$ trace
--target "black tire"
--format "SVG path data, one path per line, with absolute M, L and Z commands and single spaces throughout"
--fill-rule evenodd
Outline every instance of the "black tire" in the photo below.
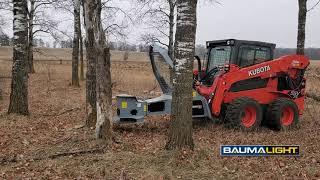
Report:
M 215 124 L 220 125 L 222 125 L 225 121 L 226 116 L 227 104 L 223 104 L 221 108 L 220 114 L 217 118 L 216 116 L 214 123 L 215 121 Z
M 234 128 L 241 129 L 247 131 L 251 131 L 255 130 L 260 127 L 263 117 L 263 111 L 261 106 L 258 102 L 253 99 L 246 97 L 242 97 L 235 100 L 230 104 L 228 106 L 226 111 L 225 122 L 225 126 L 228 128 Z M 251 122 L 247 123 L 246 124 L 248 118 L 246 118 L 247 116 L 251 117 L 249 121 Z M 256 113 L 251 113 L 251 111 L 253 111 Z M 249 111 L 246 110 L 249 109 Z
M 272 128 L 278 130 L 287 130 L 292 128 L 297 127 L 297 126 L 299 122 L 299 112 L 298 108 L 296 104 L 293 100 L 286 98 L 279 98 L 271 103 L 268 109 L 268 116 L 266 120 L 266 123 Z M 284 115 L 285 112 L 285 114 L 289 113 L 289 114 L 293 113 L 291 119 L 291 115 L 289 115 L 288 119 L 286 118 L 288 115 Z M 292 109 L 290 110 L 287 109 Z

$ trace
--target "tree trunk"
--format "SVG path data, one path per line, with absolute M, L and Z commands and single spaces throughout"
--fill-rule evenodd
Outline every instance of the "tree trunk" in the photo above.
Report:
M 86 34 L 85 44 L 86 48 L 87 69 L 86 74 L 86 125 L 89 127 L 94 127 L 96 123 L 97 116 L 96 99 L 96 63 L 95 42 L 95 38 L 93 28 L 93 22 L 94 4 L 94 0 L 83 0 L 82 4 L 83 6 L 84 23 Z
M 101 139 L 108 142 L 111 140 L 112 136 L 112 95 L 111 84 L 110 61 L 110 49 L 105 47 L 105 42 L 100 41 L 98 48 L 97 46 L 98 51 L 97 56 L 97 92 L 97 114 L 96 133 L 97 139 Z M 99 31 L 102 31 L 102 35 L 104 33 L 101 28 Z
M 110 141 L 112 137 L 112 94 L 111 83 L 110 60 L 110 51 L 106 44 L 106 39 L 101 20 L 101 10 L 102 6 L 101 4 L 101 0 L 84 0 L 85 24 L 87 33 L 93 32 L 93 35 L 94 57 L 96 57 L 96 96 L 97 100 L 96 102 L 97 114 L 96 131 L 96 135 L 97 139 L 101 140 L 106 143 Z
M 169 41 L 168 50 L 168 54 L 171 59 L 174 59 L 174 30 L 174 17 L 175 3 L 171 1 L 169 3 L 170 8 L 169 19 Z
M 34 38 L 33 31 L 34 14 L 35 10 L 35 2 L 34 0 L 30 0 L 29 21 L 28 19 L 28 38 L 27 55 L 28 59 L 27 68 L 28 73 L 35 73 L 33 59 L 33 36 Z
M 80 31 L 79 27 L 80 21 L 80 4 L 79 0 L 73 0 L 74 8 L 74 35 L 73 44 L 72 63 L 72 86 L 78 87 L 80 86 L 79 81 L 79 72 L 78 74 L 79 65 L 78 67 L 79 61 L 79 35 Z
M 176 32 L 175 41 L 174 68 L 173 91 L 172 108 L 171 123 L 169 131 L 169 140 L 166 146 L 167 149 L 174 149 L 189 148 L 193 149 L 194 146 L 192 134 L 193 129 L 192 124 L 192 88 L 191 84 L 193 79 L 192 78 L 192 72 L 195 48 L 196 26 L 197 26 L 196 17 L 197 0 L 178 0 L 177 5 L 177 17 Z
M 83 47 L 83 39 L 82 35 L 81 22 L 81 17 L 80 19 L 78 27 L 79 25 L 79 30 L 80 46 L 80 80 L 83 81 L 84 79 L 84 62 Z M 80 2 L 82 6 L 82 0 Z
M 174 18 L 175 2 L 173 0 L 169 0 L 170 13 L 169 14 L 169 37 L 168 54 L 169 56 L 173 61 L 174 57 Z M 172 68 L 170 66 L 170 82 L 173 83 L 174 72 Z
M 306 23 L 307 5 L 307 0 L 298 0 L 299 4 L 299 10 L 298 29 L 297 46 L 297 54 L 302 55 L 304 55 L 305 43 L 305 31 Z
M 84 79 L 84 62 L 83 47 L 83 39 L 81 31 L 81 22 L 79 26 L 80 28 L 80 38 L 79 36 L 80 40 L 80 80 L 83 81 Z
M 12 79 L 10 99 L 10 103 L 9 106 L 8 113 L 15 113 L 23 115 L 29 115 L 28 106 L 28 85 L 27 62 L 27 48 L 28 38 L 27 40 L 28 35 L 27 12 L 27 0 L 13 0 L 13 12 L 14 16 L 13 25 L 14 38 L 13 43 L 13 56 Z
M 95 32 L 97 60 L 96 72 L 97 84 L 96 88 L 97 96 L 97 116 L 96 131 L 96 135 L 97 139 L 101 139 L 105 142 L 109 142 L 112 137 L 112 91 L 111 87 L 110 56 L 110 51 L 108 47 L 107 49 L 106 42 L 106 38 L 102 24 L 101 19 L 101 13 L 102 7 L 101 0 L 95 0 L 96 5 L 95 14 L 94 32 Z

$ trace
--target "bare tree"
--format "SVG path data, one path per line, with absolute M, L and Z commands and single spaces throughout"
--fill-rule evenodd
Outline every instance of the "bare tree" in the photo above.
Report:
M 10 21 L 8 16 L 7 18 L 5 14 L 12 14 L 13 10 L 12 4 L 12 0 L 1 0 L 0 5 L 0 35 L 5 35 L 4 31 L 3 33 L 3 28 L 9 25 L 8 21 L 9 22 L 12 22 L 12 18 L 10 18 Z M 6 36 L 9 38 L 7 35 Z
M 168 54 L 173 60 L 174 44 L 174 34 L 175 18 L 176 0 L 163 0 L 159 1 L 153 0 L 140 0 L 143 4 L 145 10 L 140 18 L 145 20 L 148 26 L 148 28 L 153 30 L 157 33 L 147 33 L 140 38 L 147 43 L 156 42 L 167 47 L 168 49 Z M 163 41 L 163 38 L 167 40 Z
M 147 29 L 151 29 L 155 32 L 151 33 L 142 34 L 141 39 L 142 41 L 148 44 L 155 42 L 167 47 L 168 49 L 168 54 L 173 60 L 174 52 L 174 29 L 176 24 L 175 20 L 176 12 L 177 0 L 138 0 L 142 5 L 142 11 L 140 19 L 144 19 L 143 23 L 148 25 Z M 219 4 L 222 5 L 218 0 L 213 0 L 200 1 L 202 2 Z
M 30 4 L 30 8 L 28 12 L 28 39 L 27 54 L 28 58 L 27 71 L 30 73 L 35 73 L 35 71 L 33 63 L 33 53 L 34 41 L 33 43 L 34 35 L 34 24 L 35 8 L 35 0 L 29 0 Z
M 87 65 L 86 78 L 86 124 L 88 127 L 92 127 L 96 124 L 97 116 L 97 95 L 96 88 L 97 84 L 96 77 L 96 63 L 97 65 L 96 59 L 97 55 L 95 43 L 95 36 L 92 25 L 94 23 L 93 19 L 89 20 L 89 14 L 92 19 L 95 12 L 92 11 L 88 12 L 90 7 L 91 11 L 98 7 L 93 7 L 89 6 L 90 2 L 87 0 L 82 0 L 83 9 L 84 23 L 86 34 L 86 41 L 85 39 Z M 106 42 L 112 34 L 113 37 L 125 37 L 123 30 L 127 27 L 124 22 L 116 23 L 114 17 L 120 13 L 126 17 L 130 16 L 120 8 L 110 5 L 111 0 L 105 0 L 102 2 L 100 2 L 102 8 L 100 13 L 104 13 L 103 17 L 105 17 L 104 19 L 100 19 L 102 23 L 106 25 L 104 32 L 107 35 Z M 87 3 L 86 8 L 84 3 Z M 96 1 L 89 1 L 92 2 Z
M 93 28 L 94 18 L 93 20 L 94 10 L 95 9 L 94 4 L 91 4 L 96 0 L 83 0 L 82 4 L 83 6 L 84 25 L 86 33 L 86 38 L 85 40 L 87 65 L 86 78 L 86 125 L 89 127 L 93 127 L 96 123 L 97 118 L 97 114 L 96 101 L 97 101 L 96 94 L 96 60 L 95 37 Z
M 13 56 L 12 79 L 10 101 L 8 113 L 15 113 L 23 115 L 29 115 L 28 104 L 28 75 L 26 69 L 26 64 L 27 56 L 26 49 L 28 32 L 27 19 L 27 0 L 13 0 L 13 10 L 14 18 L 13 23 L 14 41 Z
M 87 52 L 91 47 L 94 51 L 94 55 L 91 54 L 92 52 L 88 53 L 90 54 L 86 59 L 92 58 L 91 63 L 95 58 L 96 76 L 96 106 L 97 112 L 96 133 L 97 139 L 101 139 L 105 142 L 109 142 L 112 137 L 112 94 L 111 84 L 110 59 L 110 51 L 106 44 L 106 38 L 104 30 L 102 25 L 101 18 L 101 13 L 102 7 L 101 0 L 84 0 L 83 7 L 84 5 L 85 23 L 85 27 L 87 35 L 86 43 L 87 45 Z M 89 90 L 92 91 L 92 89 Z
M 28 44 L 27 48 L 28 56 L 27 54 L 28 59 L 27 70 L 30 73 L 35 73 L 34 65 L 33 61 L 34 45 L 34 38 L 40 33 L 49 34 L 56 39 L 57 33 L 61 33 L 59 29 L 57 29 L 58 22 L 52 19 L 51 18 L 51 17 L 47 15 L 46 10 L 54 4 L 59 2 L 59 0 L 27 0 L 28 4 Z
M 311 8 L 306 11 L 309 12 L 313 10 L 320 4 L 320 0 L 318 0 Z
M 74 34 L 73 43 L 72 62 L 72 86 L 80 87 L 79 80 L 79 58 L 79 44 L 81 33 L 80 35 L 81 29 L 80 31 L 81 26 L 80 17 L 80 4 L 79 0 L 73 0 L 74 14 L 73 12 L 74 18 Z
M 298 29 L 297 46 L 297 54 L 304 55 L 305 43 L 305 29 L 306 23 L 307 5 L 307 0 L 298 0 L 299 6 L 299 12 Z
M 169 131 L 169 140 L 165 148 L 170 149 L 193 148 L 194 146 L 192 134 L 192 86 L 189 85 L 192 81 L 192 75 L 193 61 L 195 50 L 195 42 L 197 22 L 196 12 L 197 8 L 197 0 L 177 0 L 177 20 L 175 41 L 174 70 L 173 89 L 172 110 L 171 123 Z
M 13 10 L 13 1 L 9 0 L 1 0 L 0 5 L 0 10 L 8 11 L 8 12 Z
M 54 7 L 58 10 L 62 10 L 62 12 L 72 15 L 74 18 L 73 22 L 74 24 L 74 28 L 72 41 L 73 41 L 72 46 L 73 50 L 72 57 L 73 61 L 72 68 L 72 82 L 75 82 L 74 86 L 79 86 L 77 82 L 78 81 L 79 83 L 79 74 L 77 78 L 76 76 L 77 72 L 75 71 L 77 66 L 80 71 L 80 80 L 84 80 L 84 67 L 83 46 L 82 26 L 81 17 L 81 12 L 82 0 L 56 0 L 55 4 L 54 2 Z M 76 39 L 80 40 L 79 41 L 79 43 L 78 47 L 75 43 Z M 80 60 L 80 68 L 79 67 L 79 58 Z M 80 2 L 79 3 L 81 4 L 74 4 L 76 3 Z M 75 59 L 78 59 L 76 63 Z M 78 31 L 77 35 L 76 31 Z M 66 34 L 68 33 L 63 33 Z M 75 64 L 77 63 L 78 65 Z
M 121 3 L 120 3 L 116 0 L 102 0 L 102 21 L 104 28 L 108 41 L 112 39 L 123 40 L 127 39 L 127 36 L 128 32 L 125 32 L 128 30 L 130 23 L 131 25 L 134 21 L 132 17 L 134 16 L 135 12 L 134 8 L 124 8 Z

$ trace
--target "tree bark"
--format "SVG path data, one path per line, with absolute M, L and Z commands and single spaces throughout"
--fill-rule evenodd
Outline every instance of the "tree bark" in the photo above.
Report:
M 298 29 L 297 46 L 297 54 L 302 55 L 304 55 L 305 43 L 305 31 L 306 23 L 307 5 L 307 0 L 298 0 L 299 4 L 299 10 L 298 25 Z
M 83 81 L 84 79 L 84 62 L 83 47 L 83 39 L 81 29 L 81 22 L 79 26 L 80 30 L 80 38 L 79 36 L 80 40 L 80 80 Z
M 174 55 L 174 24 L 175 26 L 174 19 L 174 14 L 175 6 L 175 2 L 172 1 L 174 0 L 169 0 L 170 13 L 169 14 L 169 37 L 168 54 L 171 59 L 175 58 L 173 57 Z
M 34 38 L 33 31 L 34 14 L 35 10 L 35 2 L 34 0 L 30 0 L 30 8 L 29 12 L 28 27 L 28 38 L 27 55 L 28 59 L 27 68 L 28 73 L 35 73 L 34 65 L 33 60 L 33 36 Z
M 86 126 L 90 127 L 94 127 L 96 123 L 97 115 L 96 100 L 97 102 L 96 95 L 96 59 L 95 38 L 93 28 L 93 26 L 94 0 L 83 0 L 82 4 L 83 6 L 84 23 L 86 34 L 85 44 L 86 48 L 87 69 L 86 74 Z
M 106 42 L 106 38 L 102 24 L 101 19 L 101 13 L 102 7 L 101 0 L 95 0 L 96 4 L 95 15 L 95 24 L 94 29 L 96 40 L 95 44 L 96 44 L 97 61 L 96 72 L 97 84 L 96 88 L 97 96 L 97 116 L 96 131 L 96 135 L 97 139 L 101 139 L 105 142 L 109 142 L 112 137 L 112 91 L 111 87 L 110 56 L 110 51 L 108 47 L 107 49 Z
M 169 13 L 169 36 L 168 53 L 169 56 L 173 61 L 174 57 L 174 27 L 175 23 L 174 22 L 174 12 L 176 4 L 174 0 L 168 0 L 170 12 Z M 170 82 L 173 83 L 174 72 L 172 68 L 171 67 L 169 68 L 170 72 Z
M 73 0 L 74 10 L 74 35 L 73 44 L 72 63 L 72 86 L 78 87 L 80 86 L 79 81 L 79 71 L 78 73 L 79 68 L 78 63 L 79 65 L 79 36 L 80 30 L 79 26 L 80 22 L 80 4 L 79 0 Z
M 96 138 L 106 143 L 110 141 L 112 137 L 112 94 L 111 83 L 110 60 L 110 51 L 106 44 L 106 37 L 102 26 L 101 17 L 101 13 L 102 7 L 101 0 L 84 0 L 85 22 L 86 28 L 92 30 L 94 39 L 93 43 L 96 60 L 96 99 L 97 97 L 96 105 L 97 111 L 96 134 Z
M 13 28 L 14 35 L 13 42 L 14 46 L 13 47 L 13 56 L 12 79 L 10 99 L 10 102 L 8 110 L 8 113 L 15 113 L 23 115 L 29 115 L 28 104 L 28 85 L 27 62 L 27 48 L 28 38 L 27 40 L 28 35 L 27 12 L 27 0 L 13 0 L 13 15 L 14 13 Z
M 80 80 L 83 81 L 84 79 L 84 62 L 83 47 L 83 39 L 82 35 L 81 22 L 81 17 L 80 19 L 78 27 L 79 25 L 79 37 L 80 41 L 79 39 L 80 43 Z M 82 6 L 82 0 L 80 2 Z
M 192 73 L 193 63 L 195 48 L 195 39 L 197 23 L 196 21 L 197 17 L 196 16 L 197 0 L 178 0 L 177 5 L 177 15 L 176 34 L 175 39 L 174 70 L 173 88 L 172 111 L 170 127 L 169 132 L 169 139 L 166 146 L 167 149 L 175 149 L 188 148 L 193 149 L 194 146 L 192 134 L 193 133 L 192 120 Z

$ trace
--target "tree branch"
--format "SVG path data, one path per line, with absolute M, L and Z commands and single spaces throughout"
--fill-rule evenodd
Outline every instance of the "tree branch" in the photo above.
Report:
M 320 0 L 317 0 L 319 1 L 308 10 L 307 11 L 307 12 L 311 11 L 317 7 L 319 5 L 320 1 Z

